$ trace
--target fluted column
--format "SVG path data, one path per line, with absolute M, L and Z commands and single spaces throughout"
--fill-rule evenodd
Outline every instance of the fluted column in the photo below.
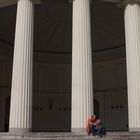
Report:
M 34 9 L 34 4 L 33 0 L 18 0 L 17 15 L 16 28 L 15 43 L 14 52 L 13 71 L 12 82 L 11 101 L 10 118 L 10 122 L 9 131 L 11 132 L 18 133 L 22 133 L 27 132 L 31 130 L 32 122 L 32 76 L 33 56 L 33 29 Z
M 85 129 L 88 118 L 93 112 L 93 96 L 92 77 L 92 58 L 91 39 L 91 35 L 90 16 L 90 0 L 73 0 L 73 39 L 72 58 L 72 125 L 71 123 L 72 131 L 81 131 Z
M 125 14 L 124 12 L 125 20 L 125 26 L 126 44 L 126 52 L 127 70 L 127 75 L 128 93 L 128 107 L 129 117 L 128 115 L 129 121 L 129 130 L 132 131 L 140 131 L 140 4 L 139 6 L 140 2 L 139 0 L 126 0 L 122 1 L 125 6 Z

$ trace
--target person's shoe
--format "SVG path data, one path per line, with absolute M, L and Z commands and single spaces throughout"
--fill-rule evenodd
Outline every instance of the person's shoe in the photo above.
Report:
M 98 135 L 95 135 L 96 138 L 98 138 Z
M 91 134 L 94 136 L 96 136 L 96 134 L 94 133 Z
M 100 138 L 102 137 L 102 134 L 99 134 Z

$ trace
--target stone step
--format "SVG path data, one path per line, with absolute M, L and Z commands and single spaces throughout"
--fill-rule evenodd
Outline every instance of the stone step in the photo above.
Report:
M 120 132 L 112 132 L 114 133 L 110 132 L 112 133 L 107 133 L 107 135 L 102 137 L 101 139 L 99 136 L 95 137 L 96 136 L 90 136 L 92 135 L 88 136 L 87 134 L 83 133 L 27 133 L 23 135 L 14 135 L 7 133 L 0 133 L 0 140 L 140 140 L 140 133 L 136 133 Z

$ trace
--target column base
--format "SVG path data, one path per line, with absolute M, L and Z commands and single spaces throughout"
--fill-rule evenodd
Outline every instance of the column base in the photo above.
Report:
M 9 133 L 14 134 L 22 134 L 26 133 L 31 132 L 31 129 L 27 128 L 9 128 Z
M 72 127 L 71 132 L 80 133 L 85 133 L 86 132 L 85 128 L 73 128 Z
M 132 132 L 140 132 L 140 128 L 129 128 L 129 131 Z

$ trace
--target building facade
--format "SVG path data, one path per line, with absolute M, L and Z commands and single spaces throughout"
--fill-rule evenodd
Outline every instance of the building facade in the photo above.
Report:
M 15 23 L 12 27 L 15 25 L 15 38 L 13 43 L 1 39 L 1 46 L 15 46 L 8 48 L 7 54 L 7 47 L 1 49 L 1 59 L 2 69 L 0 73 L 2 78 L 0 91 L 1 111 L 0 122 L 1 120 L 1 131 L 9 129 L 10 132 L 51 131 L 82 131 L 85 129 L 88 117 L 94 112 L 97 116 L 101 118 L 108 130 L 119 130 L 140 131 L 140 85 L 140 65 L 139 53 L 140 41 L 140 0 L 123 0 L 116 3 L 112 3 L 103 1 L 81 0 L 75 0 L 69 1 L 62 0 L 59 2 L 53 1 L 20 0 L 11 2 L 1 0 L 1 9 L 2 15 L 8 13 L 12 12 L 16 13 L 16 18 Z M 116 27 L 125 27 L 125 35 L 122 30 L 112 28 L 119 34 L 114 36 L 118 39 L 122 33 L 125 38 L 125 43 L 120 46 L 127 46 L 124 48 L 117 47 L 118 50 L 113 49 L 102 49 L 102 46 L 108 45 L 105 40 L 107 32 L 101 30 L 102 28 L 94 29 L 94 24 L 97 28 L 100 22 L 103 25 L 101 21 L 95 22 L 97 15 L 92 16 L 98 7 L 102 9 L 97 16 L 107 15 L 111 14 L 102 10 L 106 7 L 114 8 L 122 10 L 116 14 L 116 19 L 124 10 L 124 25 L 114 22 L 115 17 L 110 17 Z M 7 19 L 0 25 L 1 34 L 5 31 L 3 27 L 14 34 L 13 27 L 11 31 Z M 47 12 L 47 6 L 53 14 L 53 16 L 48 19 L 40 21 L 39 19 L 44 12 Z M 51 11 L 51 7 L 56 8 L 58 6 L 63 16 Z M 46 50 L 41 48 L 45 43 L 51 42 Z M 63 25 L 65 34 L 62 33 L 60 28 L 64 21 L 68 24 Z M 93 51 L 94 46 L 101 47 L 101 51 Z M 116 41 L 112 39 L 113 34 L 111 34 L 109 42 L 112 44 Z M 34 17 L 38 17 L 38 22 L 34 22 Z M 102 32 L 99 35 L 95 33 L 99 30 Z M 99 39 L 94 41 L 94 34 Z M 60 40 L 66 47 L 61 47 Z M 4 38 L 9 37 L 6 31 Z M 16 3 L 17 6 L 7 6 Z M 14 22 L 14 16 L 9 18 Z M 37 24 L 37 29 L 33 28 L 35 24 Z M 57 36 L 54 35 L 57 29 Z M 64 12 L 68 10 L 70 14 Z M 51 25 L 56 28 L 51 29 Z M 126 48 L 126 60 L 125 57 L 125 50 Z M 49 31 L 45 34 L 46 29 Z M 35 50 L 33 46 L 37 46 Z M 108 59 L 110 55 L 112 59 Z M 106 60 L 101 59 L 106 57 Z M 34 16 L 35 11 L 36 15 Z

